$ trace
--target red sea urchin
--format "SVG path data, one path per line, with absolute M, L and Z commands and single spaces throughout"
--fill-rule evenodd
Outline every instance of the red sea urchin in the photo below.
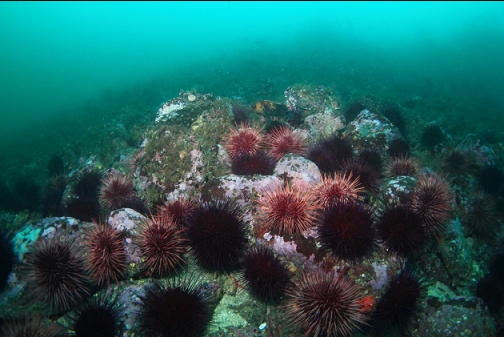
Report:
M 334 176 L 322 176 L 320 182 L 316 184 L 312 190 L 312 192 L 315 202 L 320 204 L 325 208 L 329 207 L 333 202 L 342 201 L 357 200 L 360 194 L 363 190 L 360 186 L 358 179 L 353 179 L 351 174 L 345 175 L 334 174 Z
M 133 201 L 136 197 L 136 192 L 131 179 L 122 173 L 115 171 L 106 175 L 103 180 L 100 192 L 100 201 L 107 207 L 112 210 L 114 210 L 125 207 Z
M 124 240 L 120 232 L 106 224 L 103 225 L 94 223 L 94 227 L 86 234 L 87 258 L 87 265 L 92 279 L 99 285 L 110 284 L 111 281 L 118 282 L 124 275 L 127 266 L 126 261 L 126 254 L 124 244 Z
M 281 159 L 285 154 L 290 153 L 300 155 L 304 155 L 307 149 L 306 145 L 306 141 L 304 137 L 299 133 L 295 133 L 291 128 L 285 125 L 283 125 L 274 128 L 267 136 L 266 139 L 266 144 L 269 148 L 269 155 L 277 161 Z
M 184 198 L 180 198 L 174 201 L 166 202 L 157 208 L 157 216 L 162 218 L 164 217 L 168 217 L 172 219 L 174 225 L 183 230 L 186 226 L 186 222 L 189 217 L 196 208 L 197 207 L 195 202 L 191 200 Z
M 197 207 L 187 222 L 187 227 L 185 232 L 190 242 L 191 250 L 200 266 L 207 270 L 221 272 L 237 268 L 245 254 L 247 246 L 246 225 L 243 219 L 243 214 L 237 205 L 228 200 L 224 201 L 221 200 L 213 202 L 203 203 Z
M 410 176 L 415 177 L 418 171 L 418 165 L 415 160 L 408 156 L 405 156 L 401 154 L 400 156 L 392 157 L 390 162 L 387 168 L 387 175 L 392 177 L 403 176 Z
M 375 235 L 373 227 L 374 218 L 372 209 L 359 202 L 353 201 L 341 201 L 332 204 L 322 212 L 320 223 L 318 227 L 318 239 L 322 248 L 328 250 L 337 258 L 346 260 L 350 262 L 357 262 L 361 261 L 373 251 L 375 247 L 374 239 Z
M 156 217 L 152 216 L 145 221 L 141 228 L 141 235 L 138 242 L 141 253 L 145 260 L 145 267 L 157 275 L 163 275 L 172 271 L 186 263 L 182 255 L 186 252 L 186 240 L 180 236 L 180 231 L 175 229 L 173 222 L 171 217 L 165 215 Z
M 436 174 L 423 174 L 419 177 L 412 196 L 411 203 L 412 208 L 421 218 L 428 235 L 439 237 L 442 233 L 445 224 L 451 217 L 450 211 L 452 210 L 452 196 L 450 192 L 450 187 L 448 182 Z
M 230 128 L 231 133 L 226 136 L 224 140 L 224 145 L 230 157 L 234 158 L 245 155 L 250 156 L 254 155 L 262 148 L 263 138 L 261 130 L 250 126 L 248 123 L 242 123 L 238 125 L 236 129 Z
M 243 270 L 242 279 L 252 294 L 261 300 L 274 302 L 280 300 L 285 293 L 290 282 L 290 278 L 289 271 L 285 265 L 271 249 L 261 246 L 252 248 L 245 257 L 243 263 Z
M 260 212 L 260 218 L 263 224 L 277 234 L 284 234 L 291 235 L 295 233 L 300 233 L 314 226 L 316 218 L 315 213 L 319 206 L 311 200 L 313 196 L 302 186 L 296 186 L 290 187 L 288 184 L 284 187 L 280 184 L 270 190 L 266 190 L 258 201 Z
M 84 262 L 73 242 L 52 239 L 50 240 L 39 240 L 30 248 L 30 252 L 26 255 L 25 259 L 28 275 L 27 279 L 30 287 L 32 296 L 38 300 L 49 304 L 52 309 L 58 311 L 70 308 L 84 298 L 88 291 L 86 286 L 86 282 Z
M 165 285 L 155 282 L 152 286 L 146 289 L 145 296 L 141 299 L 142 303 L 139 317 L 141 326 L 145 336 L 160 337 L 198 337 L 203 335 L 211 320 L 213 314 L 209 302 L 212 297 L 212 293 L 202 287 L 198 279 L 190 277 L 178 278 Z
M 357 285 L 352 282 L 349 278 L 339 273 L 336 278 L 333 272 L 326 274 L 319 271 L 312 274 L 305 274 L 303 279 L 290 294 L 290 302 L 288 308 L 288 313 L 293 324 L 302 330 L 304 337 L 343 337 L 352 336 L 361 324 L 365 323 L 364 315 L 360 312 L 359 300 L 361 297 L 361 292 Z

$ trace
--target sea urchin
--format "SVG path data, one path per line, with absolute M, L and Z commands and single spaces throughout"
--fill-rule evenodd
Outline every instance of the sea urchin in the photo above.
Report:
M 165 217 L 171 218 L 173 222 L 178 228 L 183 229 L 186 227 L 186 222 L 189 217 L 196 208 L 196 204 L 194 201 L 184 198 L 180 198 L 174 201 L 166 202 L 157 208 L 157 216 L 162 218 Z
M 313 274 L 305 274 L 304 278 L 300 284 L 294 289 L 290 295 L 291 299 L 289 307 L 288 313 L 294 325 L 304 331 L 303 336 L 308 337 L 343 337 L 352 336 L 361 324 L 365 322 L 364 316 L 360 311 L 358 302 L 361 296 L 359 288 L 347 277 L 340 272 L 336 278 L 332 272 L 327 274 L 320 272 L 316 272 Z
M 165 285 L 155 282 L 152 287 L 147 288 L 145 295 L 142 299 L 140 314 L 140 324 L 146 336 L 159 337 L 197 337 L 202 336 L 210 322 L 212 317 L 212 312 L 209 303 L 211 296 L 210 292 L 202 288 L 197 279 L 188 277 L 184 278 L 178 278 Z
M 344 201 L 357 200 L 359 197 L 359 193 L 363 193 L 363 189 L 360 186 L 358 179 L 352 178 L 352 174 L 346 175 L 335 174 L 332 176 L 322 176 L 320 182 L 314 186 L 312 192 L 315 202 L 320 204 L 325 208 L 329 207 L 333 203 L 339 201 Z
M 372 193 L 378 193 L 380 189 L 379 186 L 379 173 L 374 166 L 368 164 L 360 159 L 350 158 L 352 159 L 344 159 L 341 163 L 341 169 L 344 175 L 348 175 L 350 174 L 358 179 L 361 186 L 366 190 Z
M 445 224 L 451 217 L 450 211 L 452 210 L 451 204 L 452 198 L 450 191 L 450 187 L 448 182 L 437 175 L 432 173 L 433 174 L 423 174 L 419 177 L 411 199 L 411 207 L 421 218 L 424 226 L 429 236 L 433 235 L 437 237 L 441 234 Z
M 372 252 L 375 247 L 374 239 L 375 235 L 373 227 L 374 218 L 372 209 L 359 202 L 353 201 L 341 201 L 332 204 L 322 212 L 320 223 L 318 227 L 318 239 L 321 244 L 321 248 L 330 251 L 335 257 L 353 262 L 358 262 L 362 260 Z
M 28 282 L 32 288 L 32 296 L 41 301 L 49 304 L 52 309 L 58 310 L 67 309 L 79 302 L 88 292 L 86 282 L 84 262 L 79 253 L 75 245 L 69 241 L 61 241 L 54 239 L 49 240 L 38 240 L 31 248 L 29 254 L 26 255 L 25 260 L 28 270 Z
M 415 312 L 417 305 L 422 297 L 424 290 L 423 279 L 419 277 L 416 273 L 412 272 L 407 269 L 403 269 L 395 278 L 391 280 L 385 292 L 380 299 L 372 315 L 375 326 L 381 334 L 394 331 L 400 332 L 404 332 L 408 322 Z
M 290 282 L 289 272 L 287 268 L 278 257 L 269 249 L 262 246 L 252 248 L 245 257 L 243 263 L 243 271 L 242 278 L 252 294 L 263 301 L 278 301 L 285 293 Z
M 221 272 L 237 267 L 241 261 L 246 251 L 247 240 L 246 235 L 246 229 L 242 213 L 235 203 L 228 201 L 221 201 L 211 202 L 201 204 L 193 213 L 187 222 L 186 234 L 190 242 L 192 252 L 198 262 L 204 269 Z
M 287 184 L 283 186 L 279 184 L 277 186 L 264 192 L 258 202 L 260 205 L 260 217 L 264 225 L 278 234 L 284 234 L 291 235 L 295 233 L 300 233 L 314 226 L 316 218 L 315 213 L 318 207 L 316 203 L 312 202 L 311 194 L 302 186 L 295 186 L 291 187 Z
M 93 297 L 85 302 L 69 315 L 69 318 L 71 322 L 71 329 L 76 337 L 118 337 L 121 329 L 121 322 L 120 317 L 122 313 L 121 307 L 117 297 L 112 297 L 112 295 L 99 295 Z
M 186 240 L 180 236 L 180 231 L 175 228 L 171 217 L 165 214 L 164 216 L 152 216 L 145 221 L 141 228 L 141 235 L 138 243 L 141 253 L 145 260 L 145 267 L 158 275 L 162 275 L 174 270 L 185 263 L 183 256 L 186 250 Z
M 418 252 L 423 246 L 426 241 L 426 234 L 422 224 L 422 218 L 410 208 L 405 205 L 396 203 L 392 203 L 391 205 L 387 205 L 381 214 L 375 226 L 376 233 L 378 238 L 386 248 L 403 256 L 407 256 L 412 253 Z
M 88 267 L 92 279 L 100 285 L 106 284 L 109 285 L 111 281 L 117 281 L 124 276 L 126 265 L 126 255 L 123 238 L 121 232 L 106 224 L 102 225 L 95 223 L 93 228 L 87 232 L 86 239 Z
M 7 284 L 8 279 L 9 275 L 13 269 L 15 261 L 15 257 L 14 248 L 13 244 L 11 240 L 12 237 L 10 233 L 3 229 L 0 229 L 0 293 L 2 292 Z
M 46 337 L 64 337 L 68 336 L 65 328 L 58 324 L 52 322 L 49 326 L 43 322 L 42 317 L 38 315 L 27 314 L 24 318 L 12 318 L 8 317 L 3 320 L 0 330 L 0 336 L 25 337 L 29 336 Z
M 418 165 L 415 160 L 408 156 L 405 156 L 401 154 L 400 156 L 392 157 L 390 163 L 387 168 L 387 175 L 392 177 L 403 176 L 410 176 L 415 177 L 418 171 Z
M 231 133 L 226 136 L 224 140 L 224 145 L 230 157 L 233 158 L 245 155 L 250 156 L 254 155 L 262 148 L 263 142 L 263 137 L 260 130 L 256 128 L 252 127 L 247 123 L 242 123 L 238 125 L 236 129 L 230 128 Z
M 304 155 L 306 150 L 306 141 L 304 137 L 299 133 L 295 133 L 291 128 L 285 125 L 283 125 L 273 129 L 266 137 L 266 144 L 269 148 L 269 153 L 271 157 L 278 161 L 287 153 L 291 153 L 299 155 Z
M 231 172 L 236 175 L 253 175 L 257 174 L 262 175 L 272 175 L 275 169 L 276 161 L 265 153 L 261 151 L 259 151 L 252 155 L 243 155 L 233 158 L 231 162 Z
M 100 192 L 100 199 L 103 204 L 110 209 L 114 210 L 125 207 L 132 203 L 136 197 L 136 192 L 131 179 L 127 176 L 119 172 L 108 173 L 103 180 L 102 186 Z
M 466 211 L 462 218 L 462 223 L 466 225 L 469 233 L 481 238 L 487 237 L 491 237 L 494 233 L 498 223 L 497 218 L 495 202 L 491 195 L 483 192 L 478 192 L 467 202 Z

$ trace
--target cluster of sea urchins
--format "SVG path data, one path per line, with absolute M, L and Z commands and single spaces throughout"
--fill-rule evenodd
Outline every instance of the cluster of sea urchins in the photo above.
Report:
M 324 175 L 319 183 L 313 186 L 296 183 L 279 185 L 264 191 L 259 200 L 259 222 L 274 234 L 290 237 L 300 235 L 308 229 L 315 227 L 318 233 L 317 238 L 322 249 L 327 250 L 336 258 L 351 263 L 357 263 L 367 258 L 380 243 L 388 253 L 405 257 L 420 252 L 429 238 L 440 236 L 450 215 L 452 198 L 449 186 L 443 177 L 430 173 L 417 175 L 417 183 L 407 203 L 393 202 L 376 209 L 362 202 L 360 196 L 364 189 L 351 172 L 344 175 Z M 380 333 L 398 331 L 402 333 L 416 310 L 417 305 L 423 294 L 423 280 L 415 273 L 405 269 L 390 283 L 386 292 L 376 304 L 374 298 L 364 296 L 355 284 L 344 276 L 320 273 L 307 276 L 288 293 L 291 322 L 309 336 L 350 336 L 367 321 L 365 313 L 372 312 L 375 305 L 377 309 L 368 323 L 378 328 Z M 270 263 L 256 261 L 257 268 L 262 267 L 263 273 L 251 269 L 250 273 L 255 273 L 255 280 L 260 279 L 274 260 Z M 271 293 L 271 286 L 256 287 L 260 294 Z M 410 160 L 403 157 L 403 161 Z
M 225 146 L 232 160 L 233 172 L 241 174 L 270 174 L 276 162 L 288 153 L 303 155 L 315 162 L 323 174 L 320 181 L 313 185 L 285 182 L 264 191 L 258 201 L 258 223 L 275 234 L 292 237 L 314 228 L 320 247 L 336 258 L 354 264 L 366 259 L 380 243 L 388 251 L 404 256 L 420 251 L 428 237 L 439 236 L 450 216 L 451 196 L 448 183 L 440 176 L 433 174 L 418 174 L 416 164 L 408 157 L 402 155 L 393 161 L 389 169 L 391 175 L 417 175 L 417 184 L 407 204 L 395 203 L 371 207 L 363 201 L 362 194 L 379 192 L 377 166 L 368 163 L 373 153 L 354 160 L 351 146 L 343 139 L 330 137 L 307 150 L 304 139 L 287 126 L 281 126 L 267 134 L 246 124 L 240 124 L 225 138 Z M 240 272 L 239 281 L 260 301 L 277 303 L 287 297 L 291 322 L 308 336 L 349 336 L 367 321 L 365 314 L 373 311 L 375 304 L 374 324 L 384 331 L 405 325 L 422 293 L 422 281 L 406 269 L 393 280 L 377 305 L 373 297 L 367 296 L 341 271 L 337 274 L 318 272 L 312 275 L 307 274 L 299 283 L 291 282 L 291 273 L 284 258 L 272 250 L 260 245 L 248 246 L 248 226 L 238 205 L 228 200 L 201 202 L 180 199 L 158 207 L 156 215 L 151 215 L 140 227 L 135 242 L 141 256 L 141 277 L 151 276 L 162 277 L 176 273 L 186 262 L 185 253 L 189 252 L 202 269 L 217 273 Z M 86 232 L 84 245 L 80 248 L 72 242 L 54 239 L 38 241 L 26 256 L 28 287 L 35 298 L 47 304 L 56 313 L 74 308 L 92 292 L 90 282 L 103 287 L 124 278 L 128 261 L 123 234 L 110 226 L 96 223 Z M 156 336 L 201 336 L 213 316 L 209 304 L 211 291 L 201 286 L 199 278 L 183 276 L 164 284 L 160 281 L 147 288 L 142 300 L 139 318 L 141 328 Z M 109 314 L 102 331 L 116 331 L 120 328 L 118 303 L 104 297 L 98 300 L 88 300 L 76 310 L 71 318 L 76 332 L 89 317 L 100 317 L 99 312 Z M 101 203 L 111 209 L 124 206 L 136 199 L 131 181 L 123 176 L 111 174 L 106 177 L 100 193 Z M 403 313 L 394 311 L 399 305 L 409 309 Z M 194 325 L 181 324 L 190 320 Z
M 446 223 L 450 217 L 452 198 L 448 183 L 440 176 L 433 174 L 420 174 L 409 203 L 404 204 L 397 202 L 386 204 L 379 211 L 362 202 L 359 197 L 363 190 L 359 180 L 350 173 L 346 175 L 323 176 L 320 182 L 313 186 L 299 183 L 278 185 L 264 191 L 258 201 L 260 225 L 275 234 L 293 236 L 316 226 L 321 247 L 329 251 L 337 258 L 352 262 L 359 262 L 373 252 L 376 237 L 387 250 L 405 256 L 420 251 L 428 238 L 440 236 Z
M 256 174 L 271 175 L 277 162 L 286 154 L 291 153 L 300 155 L 304 155 L 306 150 L 306 140 L 301 134 L 296 132 L 286 125 L 282 125 L 274 128 L 265 135 L 261 129 L 251 126 L 247 123 L 240 123 L 235 128 L 231 128 L 229 133 L 224 140 L 224 145 L 231 159 L 231 170 L 233 174 L 242 175 L 251 175 Z
M 107 224 L 95 223 L 85 231 L 84 240 L 82 245 L 71 239 L 61 240 L 59 236 L 49 239 L 41 239 L 32 246 L 25 259 L 25 272 L 27 276 L 27 287 L 31 297 L 46 305 L 52 314 L 61 314 L 70 310 L 68 328 L 78 336 L 99 335 L 116 337 L 123 326 L 121 322 L 121 312 L 117 296 L 105 295 L 90 297 L 91 293 L 125 278 L 128 259 L 126 252 L 124 233 Z M 207 327 L 211 314 L 208 308 L 208 300 L 213 293 L 200 288 L 199 280 L 184 277 L 165 286 L 157 285 L 147 291 L 140 310 L 140 325 L 146 330 L 160 336 L 199 336 Z M 175 271 L 186 262 L 183 256 L 187 248 L 187 239 L 183 237 L 174 220 L 175 214 L 171 215 L 165 211 L 147 218 L 139 229 L 139 235 L 133 238 L 142 258 L 140 266 L 141 276 L 163 276 Z M 168 318 L 150 311 L 151 303 L 163 306 L 166 312 L 176 312 L 181 308 L 176 321 L 182 322 L 196 320 L 197 325 L 190 327 L 186 324 L 169 328 L 170 334 L 165 333 L 165 324 Z M 220 242 L 221 247 L 226 250 L 227 245 Z M 17 329 L 16 326 L 8 329 Z
M 64 215 L 73 217 L 86 222 L 96 221 L 107 212 L 122 208 L 131 208 L 143 214 L 148 214 L 147 208 L 143 202 L 137 195 L 132 179 L 126 175 L 118 171 L 112 171 L 108 172 L 103 175 L 96 170 L 88 170 L 80 173 L 77 180 L 73 186 L 72 191 L 73 198 L 66 202 L 65 207 L 59 205 L 65 210 L 63 214 L 53 213 L 51 215 L 58 216 Z M 51 209 L 57 209 L 58 205 L 53 205 Z

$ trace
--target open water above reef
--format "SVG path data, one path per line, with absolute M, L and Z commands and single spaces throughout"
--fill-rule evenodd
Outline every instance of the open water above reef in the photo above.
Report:
M 23 262 L 21 251 L 42 233 L 57 232 L 63 227 L 88 228 L 83 220 L 53 220 L 49 216 L 68 216 L 80 175 L 89 168 L 101 174 L 112 168 L 132 176 L 137 191 L 152 212 L 162 201 L 184 195 L 209 199 L 230 194 L 241 202 L 253 227 L 248 242 L 274 246 L 299 281 L 301 270 L 319 265 L 327 268 L 335 263 L 325 255 L 306 261 L 282 246 L 285 238 L 258 231 L 255 203 L 265 184 L 280 177 L 299 177 L 293 172 L 278 173 L 290 165 L 309 165 L 298 158 L 286 163 L 268 178 L 229 177 L 229 160 L 222 157 L 224 138 L 232 125 L 232 106 L 241 105 L 250 119 L 267 129 L 273 120 L 290 123 L 292 127 L 305 130 L 312 145 L 324 126 L 307 123 L 303 118 L 326 111 L 341 125 L 331 130 L 351 141 L 357 155 L 375 131 L 386 138 L 395 133 L 406 140 L 422 171 L 444 173 L 454 195 L 450 222 L 439 240 L 430 240 L 425 252 L 409 261 L 426 275 L 427 300 L 408 324 L 407 332 L 427 336 L 441 336 L 456 332 L 465 337 L 502 331 L 504 310 L 499 302 L 488 311 L 489 302 L 474 296 L 478 280 L 485 279 L 495 292 L 504 292 L 500 281 L 493 285 L 493 275 L 502 263 L 504 200 L 504 129 L 504 3 L 485 2 L 331 2 L 211 2 L 35 3 L 1 2 L 0 11 L 0 228 L 7 228 L 25 240 L 16 242 L 17 266 L 9 281 L 0 304 L 17 316 L 28 307 L 22 290 L 24 277 L 18 268 Z M 223 289 L 209 334 L 215 336 L 295 335 L 300 332 L 286 322 L 281 307 L 259 304 L 234 282 L 237 272 L 222 275 L 204 274 L 209 284 Z M 378 253 L 347 271 L 371 295 L 381 298 L 381 288 L 400 268 L 397 259 Z M 150 278 L 130 264 L 126 284 L 131 287 L 130 305 Z M 490 213 L 491 224 L 485 225 L 490 234 L 473 229 L 480 200 L 492 205 L 482 210 Z M 163 107 L 183 106 L 180 118 L 155 122 Z M 66 178 L 57 206 L 48 191 L 54 191 L 58 174 Z M 314 250 L 315 237 L 305 233 L 295 244 Z M 349 112 L 356 102 L 378 115 L 355 114 Z M 387 144 L 376 143 L 377 148 L 387 165 Z M 385 172 L 378 194 L 390 192 Z M 236 185 L 255 192 L 237 198 Z M 386 107 L 394 107 L 400 116 L 399 120 L 386 113 Z M 263 320 L 270 324 L 263 333 L 255 330 Z M 369 197 L 366 201 L 377 208 L 380 198 Z M 59 324 L 69 322 L 65 315 L 57 314 Z M 226 321 L 225 312 L 232 312 L 236 321 Z M 272 103 L 277 111 L 257 108 Z M 374 129 L 370 125 L 383 125 L 388 131 Z M 464 156 L 462 165 L 452 154 Z M 456 317 L 465 317 L 465 325 L 456 321 Z M 200 272 L 192 260 L 190 270 Z M 43 306 L 34 308 L 45 315 Z M 364 329 L 363 336 L 374 332 Z
M 5 2 L 0 5 L 1 14 L 0 33 L 2 44 L 0 51 L 0 145 L 2 149 L 2 172 L 14 164 L 35 165 L 36 154 L 47 154 L 71 146 L 78 156 L 99 144 L 96 135 L 90 136 L 89 131 L 114 122 L 130 108 L 129 126 L 147 122 L 163 102 L 177 95 L 181 89 L 213 93 L 220 96 L 241 97 L 248 102 L 264 99 L 281 99 L 286 86 L 300 83 L 329 86 L 343 95 L 344 103 L 369 95 L 403 104 L 408 100 L 419 97 L 434 104 L 419 117 L 427 122 L 439 118 L 449 119 L 445 126 L 461 133 L 482 130 L 498 133 L 502 121 L 503 49 L 502 4 L 489 2 L 383 3 L 249 3 L 245 2 L 187 3 L 30 3 Z

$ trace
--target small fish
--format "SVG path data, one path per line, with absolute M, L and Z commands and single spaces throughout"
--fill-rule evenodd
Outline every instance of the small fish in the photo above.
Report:
M 250 110 L 255 113 L 262 115 L 266 117 L 288 117 L 289 112 L 286 106 L 282 104 L 276 103 L 272 101 L 266 100 L 262 100 L 255 103 L 250 106 Z

